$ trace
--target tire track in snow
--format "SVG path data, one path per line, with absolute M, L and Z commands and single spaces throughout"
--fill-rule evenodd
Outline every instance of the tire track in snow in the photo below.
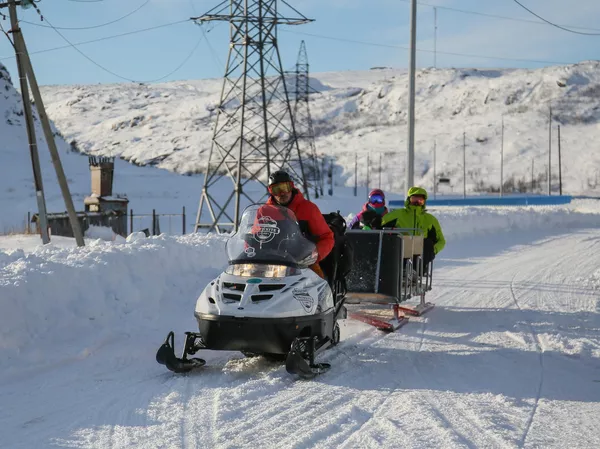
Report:
M 446 404 L 445 398 L 435 393 L 431 389 L 421 391 L 420 398 L 429 405 L 431 413 L 442 423 L 442 427 L 452 432 L 461 443 L 470 448 L 476 448 L 481 447 L 481 441 L 485 441 L 485 447 L 490 447 L 489 444 L 493 442 L 494 447 L 511 447 L 510 443 L 506 442 L 491 429 L 486 429 L 485 425 L 481 425 L 481 417 L 463 402 L 450 399 L 451 405 Z M 433 376 L 425 376 L 419 367 L 418 354 L 425 354 L 422 348 L 426 345 L 425 338 L 427 329 L 428 319 L 424 317 L 420 329 L 421 337 L 418 350 L 414 357 L 413 367 L 419 376 L 427 379 L 429 384 L 436 384 L 440 392 L 444 391 L 443 385 Z M 504 273 L 505 267 L 500 264 L 497 268 L 487 271 L 476 279 L 470 279 L 471 283 L 476 283 L 478 279 L 484 280 Z M 454 297 L 458 294 L 454 291 L 458 286 L 450 288 L 446 287 L 438 292 L 436 296 L 441 299 L 447 294 Z M 452 417 L 447 417 L 443 410 L 450 407 L 452 411 Z M 463 431 L 468 429 L 468 433 Z M 473 441 L 472 436 L 476 437 Z
M 360 404 L 355 404 L 355 386 L 368 384 L 373 375 L 373 367 L 365 364 L 349 378 L 346 373 L 356 368 L 356 359 L 375 343 L 388 336 L 370 328 L 364 330 L 352 335 L 336 347 L 324 352 L 324 359 L 333 364 L 332 370 L 313 381 L 308 382 L 288 379 L 283 367 L 274 372 L 266 381 L 272 384 L 270 391 L 264 392 L 264 382 L 257 381 L 252 389 L 244 391 L 227 391 L 228 395 L 235 397 L 237 401 L 250 403 L 238 412 L 244 414 L 244 421 L 229 427 L 228 432 L 236 438 L 246 439 L 254 434 L 262 434 L 273 428 L 283 428 L 282 434 L 277 445 L 288 446 L 304 445 L 297 435 L 304 435 L 314 443 L 316 435 L 341 442 L 333 446 L 338 447 L 357 426 L 362 427 L 365 421 L 349 424 L 365 416 L 367 422 L 373 414 L 370 410 L 381 405 L 387 398 L 377 398 L 378 404 L 371 404 L 369 396 L 365 394 Z M 261 408 L 257 413 L 253 410 L 256 393 L 261 393 Z M 284 428 L 288 422 L 294 422 L 296 426 L 292 435 Z M 355 357 L 350 357 L 346 352 L 356 346 L 360 348 Z M 332 396 L 331 385 L 336 385 L 341 380 L 340 387 L 334 387 L 333 400 L 323 400 L 323 397 Z M 348 391 L 343 391 L 344 380 L 352 379 Z M 335 416 L 328 412 L 332 407 L 336 410 Z M 319 416 L 329 417 L 319 420 Z
M 544 381 L 544 360 L 543 349 L 538 334 L 536 333 L 532 323 L 529 319 L 525 318 L 526 320 L 535 344 L 536 350 L 539 355 L 540 373 L 540 377 L 533 408 L 529 417 L 523 434 L 520 441 L 520 447 L 524 447 L 531 428 L 533 423 L 534 418 L 537 412 L 542 392 Z M 514 282 L 518 272 L 512 277 L 510 284 L 510 290 L 513 301 L 517 308 L 525 315 L 524 309 L 522 308 L 517 299 L 514 289 Z

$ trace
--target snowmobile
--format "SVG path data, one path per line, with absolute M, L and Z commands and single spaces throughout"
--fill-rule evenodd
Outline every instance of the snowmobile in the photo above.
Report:
M 205 359 L 187 357 L 205 349 L 212 350 L 241 351 L 245 356 L 259 356 L 284 361 L 288 372 L 309 379 L 330 369 L 330 364 L 314 362 L 318 354 L 338 343 L 341 337 L 338 319 L 346 318 L 344 304 L 345 291 L 344 283 L 336 273 L 337 260 L 328 261 L 328 279 L 323 279 L 309 268 L 318 259 L 316 245 L 303 234 L 297 219 L 290 209 L 273 205 L 251 205 L 243 212 L 238 230 L 227 242 L 228 267 L 206 287 L 197 300 L 194 313 L 200 332 L 187 332 L 181 358 L 176 356 L 174 350 L 174 333 L 170 332 L 155 356 L 157 361 L 175 373 L 185 373 L 205 365 Z M 334 249 L 328 258 L 335 259 L 337 254 Z

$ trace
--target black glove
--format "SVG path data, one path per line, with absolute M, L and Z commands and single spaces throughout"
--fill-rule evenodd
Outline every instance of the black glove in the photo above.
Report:
M 362 226 L 367 226 L 373 229 L 380 229 L 382 220 L 381 216 L 376 213 L 376 212 L 371 210 L 363 211 L 361 218 L 361 222 Z

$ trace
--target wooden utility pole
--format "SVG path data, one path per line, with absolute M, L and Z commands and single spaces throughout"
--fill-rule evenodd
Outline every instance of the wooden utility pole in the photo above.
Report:
M 437 184 L 436 163 L 436 150 L 437 142 L 438 141 L 434 140 L 433 153 L 433 197 L 434 201 L 436 199 L 437 189 Z
M 463 132 L 463 198 L 466 198 L 466 132 Z
M 366 181 L 366 185 L 365 183 L 366 188 L 366 192 L 367 200 L 368 200 L 369 191 L 370 177 L 370 161 L 369 154 L 367 154 L 367 164 Z
M 561 128 L 559 124 L 558 127 L 558 158 L 559 178 L 559 193 L 562 197 L 562 174 L 561 153 Z
M 531 166 L 531 188 L 532 194 L 534 191 L 534 160 L 532 157 Z
M 547 178 L 548 183 L 547 187 L 548 191 L 548 196 L 552 195 L 551 194 L 551 153 L 552 131 L 552 110 L 551 105 L 550 103 L 549 110 L 549 126 L 548 133 L 549 131 L 548 144 L 548 180 Z
M 9 0 L 8 4 L 15 50 L 18 63 L 24 107 L 26 111 L 28 134 L 32 151 L 32 160 L 37 159 L 37 170 L 39 179 L 36 180 L 36 194 L 38 198 L 38 208 L 40 212 L 40 226 L 42 226 L 42 237 L 44 241 L 44 231 L 47 236 L 47 220 L 41 174 L 39 167 L 39 158 L 35 141 L 35 135 L 33 119 L 27 86 L 28 80 L 33 95 L 46 140 L 70 221 L 71 227 L 78 246 L 85 246 L 81 227 L 74 206 L 54 137 L 35 75 L 31 61 L 29 57 L 25 41 L 18 23 L 16 5 L 22 3 L 15 0 Z M 36 165 L 34 161 L 34 179 L 36 176 Z M 46 223 L 42 223 L 42 208 L 44 215 L 43 219 Z M 30 137 L 33 136 L 33 145 Z M 50 242 L 48 238 L 44 243 Z
M 34 184 L 38 209 L 38 223 L 43 244 L 50 243 L 50 237 L 48 231 L 48 226 L 46 205 L 41 171 L 35 130 L 27 80 L 27 75 L 23 58 L 23 54 L 19 49 L 16 37 L 18 28 L 18 22 L 16 14 L 16 2 L 10 1 L 6 4 L 0 4 L 0 7 L 8 6 L 12 30 L 11 31 L 15 37 L 14 45 L 22 98 L 23 107 L 30 154 L 32 164 Z
M 378 178 L 379 176 L 378 183 L 378 188 L 381 189 L 382 175 L 382 154 L 380 151 L 379 156 L 379 169 Z
M 354 194 L 355 198 L 357 196 L 358 182 L 357 170 L 358 164 L 358 153 L 355 153 L 355 162 L 354 173 L 355 177 L 354 188 Z
M 500 165 L 501 163 L 500 172 L 500 195 L 502 198 L 503 194 L 503 170 L 504 148 L 504 117 L 502 117 L 501 139 L 501 158 Z

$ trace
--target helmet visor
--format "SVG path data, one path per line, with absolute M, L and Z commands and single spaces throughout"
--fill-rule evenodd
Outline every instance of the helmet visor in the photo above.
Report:
M 279 196 L 283 194 L 290 193 L 293 191 L 293 183 L 291 182 L 282 182 L 280 183 L 274 184 L 268 187 L 269 192 L 274 196 Z

